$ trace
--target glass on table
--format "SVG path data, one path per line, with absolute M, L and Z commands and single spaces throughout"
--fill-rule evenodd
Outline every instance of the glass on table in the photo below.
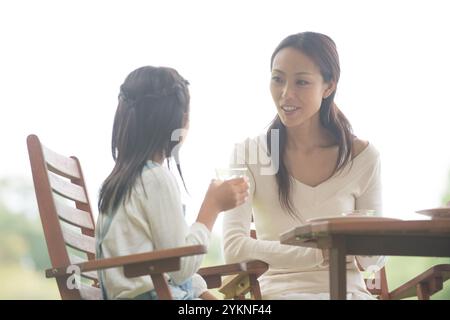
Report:
M 376 211 L 377 210 L 363 209 L 353 209 L 355 210 L 350 210 L 342 212 L 341 215 L 343 216 L 350 217 L 355 216 L 353 217 L 369 216 L 373 217 L 377 216 Z

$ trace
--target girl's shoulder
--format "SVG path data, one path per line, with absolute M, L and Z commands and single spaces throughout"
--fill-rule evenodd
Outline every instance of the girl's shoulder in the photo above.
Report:
M 160 166 L 144 167 L 142 174 L 142 181 L 145 187 L 154 189 L 168 191 L 172 189 L 177 189 L 177 183 L 175 178 L 171 172 L 166 167 L 159 165 Z

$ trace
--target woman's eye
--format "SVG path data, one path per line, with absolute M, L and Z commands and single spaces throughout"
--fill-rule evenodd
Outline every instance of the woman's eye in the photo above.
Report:
M 272 82 L 273 81 L 277 83 L 283 82 L 282 81 L 281 77 L 277 76 L 272 76 L 271 80 L 272 78 Z
M 299 85 L 303 86 L 309 84 L 307 81 L 303 80 L 297 80 L 297 85 Z

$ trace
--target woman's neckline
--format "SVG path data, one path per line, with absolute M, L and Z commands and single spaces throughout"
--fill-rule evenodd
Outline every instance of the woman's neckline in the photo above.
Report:
M 291 175 L 289 175 L 295 182 L 310 189 L 316 189 L 322 186 L 332 180 L 336 177 L 336 173 L 335 173 L 325 180 L 314 186 L 312 186 L 308 184 L 302 182 L 293 176 Z M 367 146 L 357 155 L 352 159 L 352 166 L 358 160 L 362 158 L 363 155 L 367 153 L 368 150 L 371 146 L 370 141 Z

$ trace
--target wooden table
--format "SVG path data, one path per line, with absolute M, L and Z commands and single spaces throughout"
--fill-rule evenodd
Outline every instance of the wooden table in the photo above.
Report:
M 360 220 L 329 219 L 325 221 L 312 223 L 293 228 L 280 236 L 280 242 L 285 244 L 324 249 L 330 249 L 330 298 L 346 300 L 346 255 L 385 255 L 410 256 L 450 257 L 450 220 L 396 220 L 372 221 L 368 219 Z

